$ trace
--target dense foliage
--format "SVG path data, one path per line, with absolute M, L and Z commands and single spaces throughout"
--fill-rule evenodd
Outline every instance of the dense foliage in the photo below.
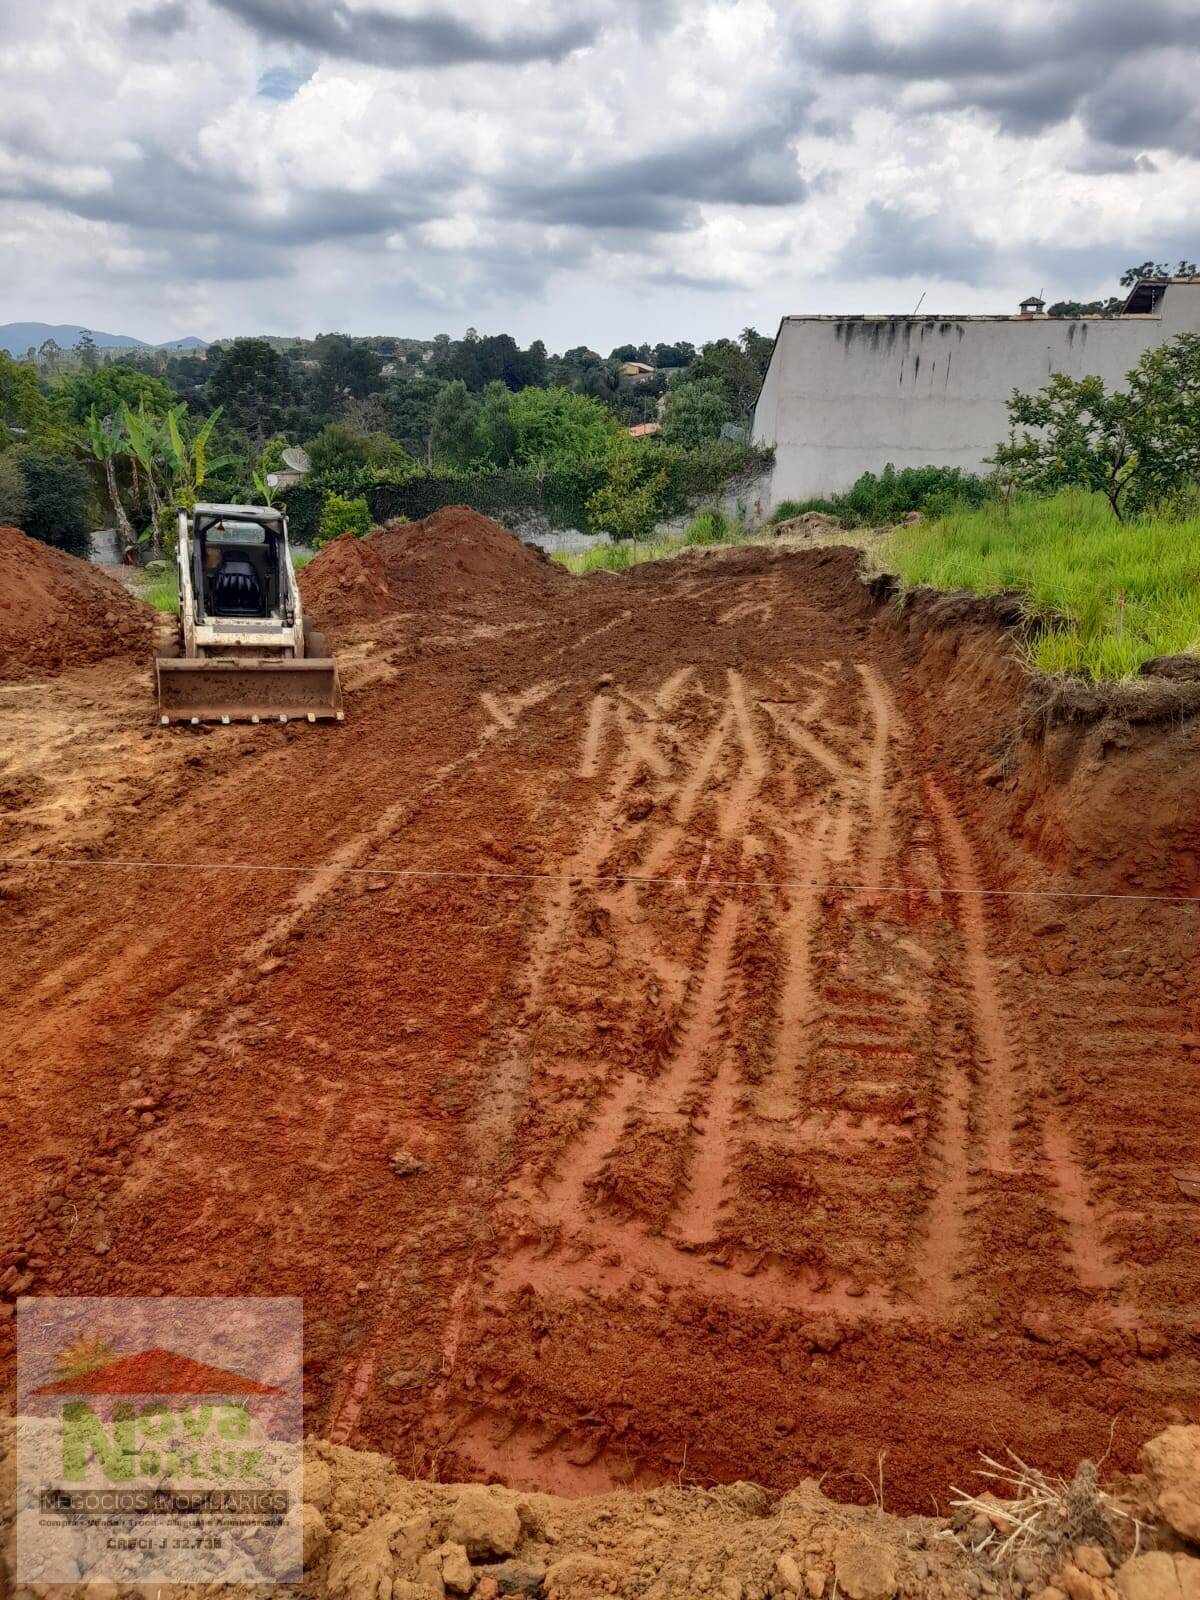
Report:
M 173 525 L 175 510 L 198 498 L 285 504 L 298 541 L 320 538 L 326 502 L 366 502 L 371 517 L 418 516 L 456 499 L 514 523 L 526 518 L 643 536 L 661 519 L 761 468 L 765 459 L 744 444 L 744 429 L 772 344 L 752 329 L 697 349 L 687 342 L 619 345 L 607 357 L 582 345 L 552 356 L 537 339 L 524 348 L 508 334 L 483 335 L 470 328 L 462 339 L 354 338 L 336 331 L 308 340 L 241 338 L 213 345 L 205 353 L 143 350 L 110 354 L 83 338 L 76 350 L 33 352 L 21 363 L 0 355 L 0 453 L 22 443 L 86 466 L 91 525 L 115 521 L 126 556 L 157 548 Z M 283 458 L 288 446 L 304 446 L 310 467 L 297 483 Z M 662 421 L 658 436 L 630 438 L 630 426 Z M 3 498 L 20 504 L 11 470 Z

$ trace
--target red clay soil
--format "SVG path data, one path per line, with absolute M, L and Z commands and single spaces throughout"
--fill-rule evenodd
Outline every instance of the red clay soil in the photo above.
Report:
M 1048 898 L 1044 891 L 1198 893 L 1198 721 L 1139 724 L 1112 715 L 1036 733 L 1022 678 L 992 612 L 880 606 L 856 578 L 851 551 L 748 552 L 545 586 L 553 601 L 517 610 L 503 630 L 457 614 L 460 573 L 439 574 L 427 547 L 424 597 L 346 637 L 344 727 L 150 732 L 188 764 L 123 805 L 95 854 L 192 864 L 184 871 L 41 866 L 0 870 L 3 1293 L 303 1295 L 306 1426 L 329 1439 L 393 1453 L 408 1473 L 491 1478 L 573 1493 L 623 1484 L 751 1478 L 776 1487 L 824 1473 L 827 1494 L 868 1499 L 883 1450 L 888 1509 L 930 1510 L 990 1447 L 1069 1472 L 1088 1454 L 1131 1468 L 1137 1443 L 1171 1420 L 1200 1421 L 1200 1208 L 1173 1174 L 1200 1170 L 1200 982 L 1195 905 L 1168 900 Z M 0 1322 L 0 1357 L 12 1374 L 12 1324 Z M 225 871 L 221 861 L 306 871 Z
M 119 583 L 90 564 L 10 527 L 0 527 L 0 677 L 26 676 L 30 671 L 47 673 L 117 655 L 149 654 L 153 634 L 154 612 Z
M 333 625 L 383 616 L 391 612 L 449 612 L 483 616 L 498 607 L 508 619 L 543 608 L 571 582 L 562 568 L 491 520 L 464 506 L 449 506 L 416 523 L 374 530 L 360 540 L 345 534 L 326 548 L 303 570 L 300 580 L 303 599 L 319 622 Z

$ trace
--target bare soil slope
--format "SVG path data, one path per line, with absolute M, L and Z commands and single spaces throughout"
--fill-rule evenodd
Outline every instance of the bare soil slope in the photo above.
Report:
M 1154 899 L 1047 899 L 1041 891 L 1196 893 L 1196 724 L 1136 728 L 1108 717 L 1031 745 L 1024 688 L 993 611 L 881 608 L 858 580 L 852 551 L 747 552 L 572 582 L 551 573 L 533 602 L 459 604 L 460 568 L 437 572 L 432 548 L 426 598 L 342 634 L 348 717 L 341 729 L 229 729 L 161 734 L 161 762 L 131 776 L 108 835 L 87 834 L 95 854 L 189 864 L 186 869 L 15 867 L 0 872 L 0 1039 L 8 1071 L 0 1134 L 9 1180 L 0 1199 L 6 1292 L 305 1294 L 307 1423 L 327 1439 L 394 1453 L 407 1469 L 574 1494 L 748 1477 L 778 1489 L 822 1473 L 827 1495 L 863 1500 L 885 1448 L 889 1506 L 927 1512 L 992 1444 L 1069 1472 L 1088 1453 L 1130 1466 L 1137 1442 L 1170 1420 L 1200 1420 L 1198 1208 L 1172 1174 L 1200 1168 L 1200 1019 L 1195 906 Z M 1126 847 L 1114 842 L 1110 811 L 1120 763 L 1174 789 L 1171 804 L 1125 792 Z M 39 846 L 38 817 L 15 813 L 9 854 Z M 66 823 L 53 834 L 56 856 L 77 854 Z
M 0 527 L 0 679 L 50 672 L 120 654 L 132 656 L 150 651 L 154 624 L 154 612 L 116 581 L 90 564 L 9 527 Z
M 526 545 L 496 523 L 464 506 L 449 506 L 415 523 L 373 530 L 361 540 L 347 534 L 332 543 L 303 570 L 300 581 L 305 602 L 322 622 L 335 624 L 382 616 L 394 611 L 418 611 L 426 615 L 442 610 L 481 615 L 497 610 L 508 619 L 548 605 L 571 584 L 567 574 L 536 548 Z

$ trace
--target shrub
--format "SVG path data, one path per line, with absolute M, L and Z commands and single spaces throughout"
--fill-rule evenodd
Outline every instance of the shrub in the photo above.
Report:
M 720 510 L 710 509 L 701 512 L 691 523 L 684 532 L 683 538 L 685 543 L 691 545 L 707 545 L 731 542 L 740 535 L 741 530 L 737 521 Z
M 70 458 L 30 447 L 23 447 L 10 453 L 16 457 L 24 480 L 27 498 L 24 528 L 27 534 L 85 558 L 90 552 L 89 480 L 82 466 Z
M 906 513 L 918 511 L 931 516 L 941 516 L 957 508 L 977 508 L 996 498 L 998 488 L 993 480 L 966 473 L 960 469 L 935 466 L 897 470 L 889 463 L 880 476 L 867 471 L 844 493 L 825 498 L 780 502 L 771 513 L 770 522 L 777 523 L 813 510 L 835 517 L 845 526 L 878 526 L 898 522 Z
M 14 452 L 0 454 L 0 525 L 23 527 L 28 507 L 28 498 L 24 476 Z
M 335 494 L 328 494 L 321 512 L 319 531 L 314 543 L 320 548 L 347 532 L 360 538 L 372 528 L 371 514 L 366 499 L 361 497 L 351 499 Z

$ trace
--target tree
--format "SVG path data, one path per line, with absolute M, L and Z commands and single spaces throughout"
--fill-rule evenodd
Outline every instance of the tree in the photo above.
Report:
M 1113 317 L 1119 314 L 1125 302 L 1121 297 L 1112 296 L 1092 302 L 1058 301 L 1049 306 L 1046 313 L 1049 318 L 1064 319 L 1092 316 Z
M 264 338 L 240 338 L 234 340 L 222 351 L 207 385 L 208 399 L 215 405 L 220 406 L 229 425 L 247 436 L 259 452 L 268 438 L 282 427 L 293 399 L 291 367 L 271 344 Z
M 368 417 L 402 445 L 413 457 L 427 461 L 434 406 L 441 387 L 439 381 L 423 371 L 404 371 L 387 379 L 384 389 L 368 402 Z
M 675 380 L 675 385 L 698 382 L 707 379 L 716 379 L 721 383 L 734 420 L 743 421 L 748 417 L 761 385 L 761 375 L 754 361 L 738 343 L 727 337 L 704 345 L 700 355 Z
M 328 476 L 367 467 L 369 452 L 365 434 L 341 422 L 328 424 L 304 446 L 309 457 L 311 470 L 314 476 Z
M 1149 260 L 1126 269 L 1119 280 L 1122 286 L 1131 287 L 1142 279 L 1169 279 L 1172 275 L 1182 277 L 1192 277 L 1197 275 L 1196 263 L 1183 259 L 1178 262 L 1173 272 L 1167 263 L 1157 263 Z
M 318 335 L 313 344 L 319 364 L 315 381 L 316 398 L 327 412 L 336 412 L 345 398 L 365 400 L 381 386 L 380 358 L 366 341 L 353 339 L 343 334 Z
M 517 451 L 517 431 L 512 415 L 512 394 L 503 381 L 495 380 L 487 385 L 483 393 L 479 421 L 479 436 L 482 453 L 491 464 L 500 467 L 508 467 Z
M 745 354 L 757 373 L 760 381 L 764 377 L 774 349 L 774 339 L 760 334 L 751 325 L 742 330 L 739 341 Z
M 122 363 L 105 365 L 93 372 L 83 372 L 64 379 L 53 392 L 52 405 L 54 413 L 69 431 L 76 432 L 86 425 L 90 413 L 94 410 L 101 416 L 115 416 L 122 407 L 136 409 L 143 404 L 151 412 L 163 414 L 174 403 L 176 398 L 168 384 L 161 379 Z
M 36 441 L 48 432 L 50 425 L 50 405 L 39 386 L 35 367 L 27 362 L 15 362 L 5 351 L 0 351 L 0 450 L 13 436 L 14 430 L 19 430 L 21 436 Z
M 167 483 L 167 496 L 173 508 L 187 510 L 193 506 L 210 473 L 215 473 L 234 463 L 237 458 L 225 457 L 211 460 L 208 449 L 209 442 L 221 414 L 219 406 L 201 423 L 197 424 L 190 419 L 186 404 L 181 402 L 167 409 L 161 441 L 161 447 Z
M 1140 511 L 1200 479 L 1200 334 L 1187 334 L 1145 353 L 1127 377 L 1127 390 L 1109 393 L 1098 376 L 1075 380 L 1057 373 L 1037 395 L 1014 393 L 1009 403 L 1012 437 L 991 458 L 1019 484 L 1042 493 L 1073 485 L 1104 493 L 1119 520 L 1130 510 Z
M 90 330 L 83 328 L 80 332 L 75 348 L 75 353 L 79 356 L 81 367 L 86 372 L 95 372 L 99 364 L 99 360 L 94 336 Z
M 674 344 L 659 343 L 653 349 L 653 361 L 656 366 L 662 368 L 668 367 L 675 368 L 688 367 L 696 358 L 695 346 L 685 340 Z
M 731 411 L 724 384 L 718 378 L 710 377 L 692 382 L 674 384 L 668 395 L 661 428 L 663 442 L 688 450 L 694 450 L 719 438 L 722 426 L 732 420 Z
M 656 461 L 652 446 L 640 445 L 626 440 L 613 455 L 605 483 L 591 495 L 587 503 L 588 515 L 593 527 L 609 532 L 614 538 L 642 539 L 651 533 L 660 518 L 669 475 L 666 466 Z
M 372 524 L 368 502 L 362 497 L 348 498 L 335 494 L 327 495 L 322 508 L 319 531 L 314 541 L 315 545 L 320 548 L 345 533 L 350 533 L 357 537 L 361 537 L 370 531 Z
M 53 337 L 48 337 L 41 345 L 38 350 L 38 358 L 40 363 L 45 366 L 48 372 L 52 374 L 56 371 L 62 355 L 61 348 Z
M 90 546 L 89 487 L 87 475 L 77 462 L 61 454 L 27 445 L 13 452 L 24 478 L 27 500 L 23 529 L 30 535 L 77 555 L 86 556 Z
M 24 475 L 21 469 L 17 451 L 8 451 L 0 455 L 0 526 L 10 526 L 23 527 L 29 507 L 29 499 Z
M 431 423 L 430 454 L 435 465 L 453 468 L 465 468 L 478 461 L 481 451 L 481 441 L 479 432 L 480 406 L 462 379 L 456 379 L 444 385 L 435 402 Z
M 512 397 L 510 412 L 516 435 L 514 457 L 521 464 L 544 462 L 551 466 L 568 465 L 587 459 L 603 459 L 609 457 L 623 436 L 621 428 L 604 406 L 596 400 L 561 387 L 527 389 Z
M 1200 334 L 1188 333 L 1144 353 L 1135 369 L 1128 375 L 1130 402 L 1136 425 L 1137 461 L 1130 499 L 1139 510 L 1177 495 L 1185 486 L 1200 483 Z

